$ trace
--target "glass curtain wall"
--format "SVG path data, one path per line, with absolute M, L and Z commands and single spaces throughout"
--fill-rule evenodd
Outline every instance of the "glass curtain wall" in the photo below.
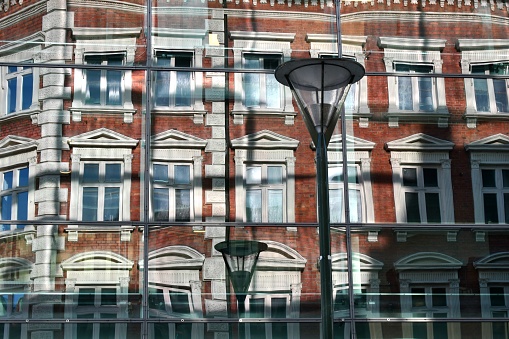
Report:
M 337 53 L 335 5 L 332 1 L 169 1 L 165 0 L 87 1 L 3 1 L 0 26 L 0 338 L 317 338 L 324 306 L 333 310 L 333 338 L 508 338 L 509 297 L 509 137 L 507 133 L 509 42 L 506 38 L 507 6 L 497 0 L 488 4 L 431 1 L 341 2 L 342 56 L 364 65 L 367 75 L 351 87 L 328 147 L 328 190 L 330 214 L 332 286 L 330 303 L 321 303 L 316 163 L 316 149 L 290 92 L 275 80 L 274 69 L 292 59 L 336 57 Z

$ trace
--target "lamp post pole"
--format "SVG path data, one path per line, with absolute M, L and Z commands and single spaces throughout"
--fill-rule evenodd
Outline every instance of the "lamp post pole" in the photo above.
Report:
M 318 199 L 319 227 L 320 270 L 321 296 L 321 328 L 322 338 L 331 339 L 333 334 L 332 279 L 331 247 L 330 226 L 329 194 L 328 189 L 328 171 L 327 148 L 326 138 L 323 133 L 319 133 L 316 146 L 317 188 Z

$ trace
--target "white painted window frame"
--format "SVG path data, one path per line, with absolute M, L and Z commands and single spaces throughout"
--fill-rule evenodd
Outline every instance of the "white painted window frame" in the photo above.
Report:
M 457 48 L 461 53 L 461 66 L 462 74 L 471 74 L 472 66 L 490 64 L 509 61 L 509 39 L 458 39 Z M 494 97 L 492 81 L 488 80 L 488 90 L 490 98 L 490 112 L 478 112 L 475 99 L 474 79 L 470 78 L 464 78 L 466 105 L 465 116 L 467 120 L 467 127 L 471 128 L 475 128 L 479 120 L 488 119 L 509 119 L 509 112 L 496 112 L 496 106 L 491 101 L 491 97 Z
M 40 112 L 39 101 L 39 93 L 40 71 L 38 67 L 32 67 L 31 72 L 33 76 L 32 98 L 32 102 L 29 109 L 21 110 L 21 81 L 17 80 L 17 91 L 16 95 L 17 99 L 17 108 L 15 112 L 9 113 L 7 111 L 7 101 L 8 89 L 7 80 L 13 77 L 17 77 L 18 78 L 27 73 L 26 71 L 18 71 L 17 73 L 9 75 L 7 66 L 0 66 L 0 96 L 2 99 L 2 105 L 0 105 L 0 119 L 5 118 L 12 118 L 18 116 L 31 115 Z M 40 58 L 39 54 L 41 50 L 41 46 L 37 46 L 30 48 L 25 48 L 34 44 L 23 41 L 22 50 L 18 52 L 20 45 L 20 41 L 16 41 L 16 44 L 12 43 L 7 44 L 0 48 L 0 62 L 6 62 L 19 63 L 20 60 L 27 61 L 39 62 Z M 43 39 L 37 35 L 31 37 L 30 41 L 35 42 Z M 31 63 L 26 62 L 26 66 L 31 66 Z M 18 69 L 23 67 L 18 65 Z
M 444 254 L 436 252 L 417 252 L 400 259 L 394 263 L 394 268 L 399 274 L 400 301 L 401 309 L 401 316 L 405 318 L 412 318 L 414 311 L 412 304 L 412 293 L 411 289 L 415 287 L 445 287 L 447 296 L 447 318 L 443 318 L 446 322 L 448 318 L 459 318 L 460 314 L 459 283 L 458 270 L 463 266 L 462 262 L 454 258 Z M 447 322 L 448 334 L 448 338 L 453 339 L 461 339 L 461 333 L 460 324 Z M 413 323 L 406 323 L 402 325 L 403 337 L 409 338 L 413 337 Z
M 19 171 L 23 169 L 27 169 L 29 171 L 29 166 L 23 166 L 7 169 L 9 170 L 0 171 L 0 182 L 4 183 L 3 182 L 5 173 L 9 172 L 13 172 L 12 184 L 12 188 L 10 189 L 3 190 L 3 188 L 0 188 L 0 208 L 1 210 L 3 201 L 2 196 L 12 196 L 11 205 L 11 218 L 8 220 L 18 220 L 17 212 L 18 200 L 18 196 L 22 193 L 27 192 L 27 209 L 29 201 L 28 198 L 28 193 L 30 189 L 29 185 L 30 183 L 30 179 L 28 180 L 28 185 L 20 187 L 19 184 Z M 10 230 L 13 231 L 17 229 L 17 225 L 12 224 Z M 30 172 L 28 172 L 28 176 L 30 177 Z M 29 220 L 28 215 L 27 216 L 27 220 Z
M 403 183 L 403 167 L 436 167 L 438 170 L 438 175 L 440 191 L 440 199 L 441 223 L 445 224 L 450 223 L 454 223 L 454 211 L 452 189 L 451 166 L 451 161 L 449 157 L 449 152 L 455 145 L 451 142 L 439 139 L 422 133 L 418 133 L 407 137 L 386 143 L 386 149 L 390 151 L 393 176 L 394 197 L 396 216 L 396 222 L 401 223 L 407 223 Z
M 509 169 L 509 137 L 501 133 L 495 134 L 473 142 L 465 146 L 466 151 L 470 153 L 470 160 L 472 184 L 472 189 L 474 205 L 474 216 L 476 224 L 485 224 L 483 191 L 482 176 L 482 168 L 505 169 Z M 499 208 L 499 216 L 503 209 Z M 499 204 L 498 208 L 504 206 Z M 502 219 L 499 218 L 499 224 Z
M 432 66 L 434 74 L 441 74 L 443 62 L 441 58 L 441 51 L 445 48 L 446 40 L 442 39 L 419 39 L 388 37 L 380 37 L 378 43 L 380 48 L 384 49 L 384 60 L 386 72 L 392 73 L 396 73 L 396 64 L 423 65 L 427 65 Z M 432 118 L 437 120 L 439 127 L 448 127 L 449 112 L 446 103 L 445 86 L 444 78 L 438 77 L 433 79 L 433 94 L 435 111 L 431 112 L 423 111 L 407 111 L 399 109 L 398 88 L 398 76 L 387 76 L 389 103 L 388 111 L 389 127 L 399 127 L 399 120 L 408 120 Z M 413 97 L 414 101 L 418 99 L 417 81 L 415 78 L 414 96 Z
M 284 166 L 286 170 L 283 177 L 286 177 L 286 195 L 283 200 L 287 202 L 283 209 L 287 211 L 283 222 L 291 223 L 295 222 L 295 159 L 294 152 L 298 145 L 298 141 L 267 130 L 263 130 L 234 140 L 232 140 L 232 148 L 235 149 L 235 175 L 236 222 L 246 222 L 246 187 L 245 183 L 246 173 L 246 166 L 250 164 L 263 164 L 270 165 L 272 164 Z
M 207 35 L 207 30 L 191 29 L 182 29 L 154 27 L 152 39 L 153 53 L 155 59 L 158 52 L 177 53 L 191 53 L 193 67 L 199 68 L 203 67 L 203 58 L 205 42 Z M 172 106 L 166 107 L 153 105 L 152 110 L 153 113 L 181 115 L 192 115 L 194 124 L 203 124 L 206 111 L 204 106 L 202 93 L 203 89 L 204 76 L 203 72 L 192 72 L 191 107 L 178 107 Z M 171 49 L 167 48 L 171 45 Z M 153 75 L 155 80 L 155 72 Z
M 142 28 L 94 28 L 76 27 L 72 29 L 72 34 L 76 41 L 74 52 L 75 64 L 86 64 L 86 56 L 91 55 L 124 55 L 124 65 L 129 66 L 134 65 L 134 60 L 136 48 L 136 38 L 141 34 Z M 72 113 L 72 120 L 76 122 L 81 121 L 82 114 L 117 114 L 122 115 L 125 123 L 132 123 L 135 111 L 132 101 L 132 70 L 123 70 L 122 82 L 121 105 L 117 106 L 85 105 L 86 85 L 86 69 L 75 68 L 74 71 L 74 96 L 70 110 Z
M 359 126 L 365 128 L 369 126 L 369 119 L 372 115 L 368 106 L 368 90 L 367 77 L 364 77 L 356 83 L 354 98 L 355 105 L 353 110 L 346 110 L 346 114 L 352 114 L 359 119 Z M 310 43 L 310 58 L 319 58 L 325 56 L 337 56 L 337 43 L 334 42 L 337 36 L 330 34 L 316 34 L 308 33 L 305 40 Z M 365 67 L 366 56 L 364 51 L 364 47 L 367 40 L 367 36 L 342 36 L 342 57 L 351 59 L 359 63 Z
M 244 54 L 260 54 L 267 55 L 272 54 L 281 56 L 281 63 L 289 61 L 292 53 L 291 44 L 295 37 L 294 33 L 253 32 L 241 31 L 230 31 L 230 37 L 233 41 L 234 65 L 235 69 L 243 69 L 244 59 Z M 244 98 L 243 73 L 239 72 L 234 74 L 234 105 L 232 111 L 234 119 L 234 124 L 243 124 L 244 116 L 255 115 L 262 115 L 272 117 L 279 117 L 284 118 L 285 125 L 293 125 L 296 113 L 292 101 L 292 95 L 290 89 L 281 85 L 282 100 L 280 108 L 263 108 L 245 107 L 244 102 Z

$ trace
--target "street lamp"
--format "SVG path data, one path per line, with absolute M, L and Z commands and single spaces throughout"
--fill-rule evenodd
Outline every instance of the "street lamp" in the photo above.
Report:
M 321 338 L 328 339 L 333 339 L 332 281 L 331 245 L 330 240 L 330 216 L 329 205 L 327 147 L 340 116 L 344 125 L 345 120 L 343 105 L 351 85 L 361 79 L 365 73 L 364 66 L 352 60 L 342 58 L 326 59 L 314 58 L 312 59 L 293 60 L 282 64 L 275 70 L 275 77 L 281 84 L 290 87 L 311 137 L 316 147 L 317 184 L 319 233 L 321 294 Z M 346 157 L 343 157 L 343 171 L 345 174 L 346 164 Z M 348 206 L 348 198 L 345 192 L 345 205 Z M 342 135 L 346 138 L 346 132 L 343 127 Z M 346 150 L 345 143 L 342 150 Z
M 239 318 L 243 317 L 245 313 L 245 301 L 248 289 L 251 282 L 258 259 L 261 252 L 267 250 L 268 247 L 266 243 L 256 241 L 240 240 L 229 240 L 218 243 L 213 247 L 221 253 L 226 264 L 228 271 L 238 303 Z M 243 332 L 238 336 L 242 338 L 244 337 Z M 243 328 L 242 326 L 238 328 L 240 333 Z

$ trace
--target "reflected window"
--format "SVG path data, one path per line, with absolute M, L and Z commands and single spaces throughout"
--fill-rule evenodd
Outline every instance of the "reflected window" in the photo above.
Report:
M 412 297 L 412 312 L 414 317 L 423 318 L 447 318 L 449 311 L 447 289 L 444 287 L 414 287 L 411 289 Z M 448 338 L 447 331 L 447 322 L 417 322 L 412 324 L 413 336 L 415 338 L 433 339 L 438 338 Z
M 495 168 L 481 168 L 482 189 L 482 193 L 484 217 L 484 222 L 488 224 L 509 223 L 509 169 Z
M 430 77 L 407 77 L 397 76 L 397 98 L 398 109 L 402 111 L 431 112 L 435 111 L 436 107 L 436 94 L 435 81 Z M 395 72 L 428 74 L 433 73 L 433 67 L 430 65 L 416 65 L 397 63 L 395 66 Z
M 26 316 L 25 297 L 24 293 L 12 293 L 8 294 L 4 294 L 0 295 L 0 320 L 7 318 L 14 319 L 24 319 Z M 26 336 L 26 327 L 19 323 L 7 323 L 9 322 L 0 324 L 0 335 L 2 338 L 6 338 L 10 339 L 19 338 Z
M 339 223 L 344 222 L 345 218 L 344 213 L 344 205 L 343 201 L 344 195 L 343 190 L 344 186 L 343 173 L 343 168 L 339 166 L 332 166 L 328 168 L 329 184 L 330 223 Z M 361 222 L 365 221 L 365 205 L 363 202 L 363 190 L 360 175 L 360 170 L 358 166 L 348 166 L 348 187 L 350 211 L 350 222 Z
M 508 300 L 509 292 L 509 288 L 502 286 L 493 286 L 489 288 L 490 306 L 491 316 L 494 318 L 502 318 L 507 319 L 509 315 L 509 304 Z M 505 322 L 492 322 L 492 338 L 496 339 L 499 338 L 505 338 L 509 337 L 509 323 Z
M 2 182 L 0 193 L 0 202 L 1 220 L 28 220 L 28 202 L 29 180 L 29 171 L 28 167 L 23 167 L 21 168 L 14 169 L 7 171 L 1 172 L 0 175 Z M 13 225 L 3 224 L 1 227 L 1 231 L 6 231 L 20 229 L 24 229 L 25 225 L 23 224 Z
M 413 223 L 439 223 L 442 221 L 440 203 L 441 189 L 439 186 L 439 169 L 428 167 L 405 167 L 402 168 L 402 190 L 406 215 L 406 221 Z
M 123 102 L 123 96 L 124 86 L 123 81 L 125 77 L 122 70 L 93 68 L 84 70 L 85 91 L 84 100 L 84 105 L 93 105 L 120 106 Z M 85 62 L 87 65 L 102 66 L 122 66 L 124 63 L 124 56 L 121 54 L 108 54 L 104 55 L 91 55 L 85 56 Z
M 81 167 L 80 184 L 81 221 L 119 221 L 121 216 L 122 200 L 121 200 L 123 184 L 123 168 L 122 163 L 96 162 L 83 162 Z
M 246 205 L 245 214 L 247 222 L 269 222 L 280 223 L 285 220 L 285 211 L 286 179 L 285 166 L 279 165 L 251 164 L 253 165 L 246 165 L 245 183 L 246 195 Z
M 191 317 L 194 311 L 191 301 L 190 291 L 170 288 L 150 288 L 149 293 L 149 309 L 150 307 L 152 317 L 165 317 L 170 316 L 182 318 L 182 317 L 187 318 Z M 153 338 L 176 338 L 191 339 L 193 336 L 193 327 L 192 323 L 165 323 L 163 324 L 154 324 L 153 329 Z
M 254 318 L 270 318 L 284 319 L 289 317 L 290 307 L 290 296 L 282 295 L 269 295 L 265 296 L 251 295 L 246 300 L 247 305 L 246 310 L 249 317 Z M 249 330 L 250 338 L 256 339 L 273 338 L 288 338 L 288 324 L 285 322 L 276 322 L 272 323 L 249 323 Z
M 77 289 L 76 311 L 76 319 L 116 319 L 119 309 L 117 299 L 118 289 L 115 287 L 96 287 L 84 286 Z M 87 322 L 77 324 L 77 338 L 85 338 L 89 339 L 100 338 L 115 338 L 118 325 L 113 322 L 103 323 Z
M 27 110 L 32 107 L 34 100 L 34 86 L 37 86 L 37 82 L 34 82 L 34 69 L 30 66 L 10 66 L 6 67 L 3 67 L 5 76 L 5 82 L 3 86 L 4 92 L 4 110 L 5 114 L 10 114 Z M 33 61 L 29 61 L 30 64 Z
M 160 107 L 190 107 L 192 104 L 192 96 L 194 84 L 193 82 L 194 76 L 192 72 L 179 70 L 180 71 L 159 71 L 155 72 L 154 100 L 155 106 Z M 160 52 L 156 52 L 156 65 L 158 66 L 171 68 L 175 67 L 182 68 L 188 68 L 193 66 L 193 53 L 182 53 Z
M 282 95 L 283 91 L 281 86 L 275 78 L 274 73 L 243 73 L 244 107 L 251 108 L 280 109 L 282 106 Z M 245 53 L 243 62 L 246 69 L 269 70 L 275 70 L 281 62 L 281 55 L 269 55 Z
M 194 220 L 193 195 L 193 189 L 192 166 L 188 164 L 180 164 L 154 163 L 152 177 L 152 211 L 154 221 L 189 221 Z
M 508 102 L 508 85 L 506 79 L 473 79 L 475 98 L 476 112 L 499 113 L 509 113 Z M 509 62 L 504 62 L 502 63 L 498 63 L 478 65 L 472 65 L 471 70 L 472 74 L 479 74 L 505 76 L 509 75 Z

